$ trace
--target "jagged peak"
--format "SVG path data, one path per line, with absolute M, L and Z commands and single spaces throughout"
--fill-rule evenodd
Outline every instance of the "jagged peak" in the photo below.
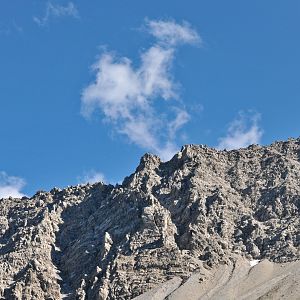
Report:
M 162 162 L 159 156 L 154 154 L 148 153 L 146 153 L 141 157 L 140 162 L 140 163 L 136 170 L 138 172 L 145 169 L 154 169 L 158 167 L 161 163 Z

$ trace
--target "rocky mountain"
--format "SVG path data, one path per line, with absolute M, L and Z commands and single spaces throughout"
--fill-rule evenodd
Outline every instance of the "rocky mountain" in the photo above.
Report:
M 0 200 L 0 299 L 133 299 L 242 299 L 299 299 L 300 257 L 300 139 L 291 139 L 285 142 L 277 142 L 265 147 L 253 145 L 245 149 L 229 151 L 220 151 L 200 145 L 187 145 L 168 162 L 163 162 L 156 156 L 149 154 L 144 155 L 134 174 L 125 178 L 122 184 L 114 186 L 102 183 L 73 186 L 62 190 L 55 188 L 48 192 L 40 191 L 30 198 Z

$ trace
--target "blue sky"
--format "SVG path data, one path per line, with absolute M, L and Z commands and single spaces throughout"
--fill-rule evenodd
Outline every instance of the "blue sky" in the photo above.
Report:
M 257 0 L 249 1 L 179 1 L 175 0 L 155 1 L 115 1 L 30 1 L 2 0 L 0 6 L 0 197 L 11 195 L 31 195 L 38 189 L 50 190 L 53 186 L 63 187 L 83 182 L 103 179 L 115 183 L 120 181 L 134 170 L 143 154 L 149 151 L 160 155 L 166 160 L 184 144 L 206 144 L 213 147 L 226 148 L 238 148 L 252 143 L 267 144 L 299 135 L 300 83 L 300 1 Z

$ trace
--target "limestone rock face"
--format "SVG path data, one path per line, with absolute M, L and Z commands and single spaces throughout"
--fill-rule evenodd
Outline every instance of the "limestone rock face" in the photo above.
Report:
M 125 178 L 123 184 L 114 186 L 101 183 L 90 185 L 79 185 L 61 190 L 56 188 L 48 192 L 40 191 L 30 198 L 0 200 L 0 299 L 131 299 L 156 288 L 155 295 L 165 294 L 160 286 L 166 282 L 172 282 L 172 287 L 189 282 L 195 275 L 215 270 L 221 266 L 231 266 L 237 258 L 253 261 L 265 259 L 277 263 L 293 262 L 300 259 L 300 139 L 291 139 L 286 142 L 277 142 L 268 147 L 252 146 L 245 149 L 229 151 L 219 151 L 203 146 L 187 145 L 168 162 L 163 162 L 156 156 L 149 154 L 144 155 L 135 173 Z M 205 284 L 205 276 L 198 279 Z

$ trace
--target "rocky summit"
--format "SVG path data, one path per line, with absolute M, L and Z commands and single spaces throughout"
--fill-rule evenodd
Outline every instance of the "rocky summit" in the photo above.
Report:
M 141 299 L 299 299 L 300 295 L 300 214 L 300 139 L 291 139 L 285 142 L 276 142 L 269 146 L 252 145 L 245 149 L 226 151 L 220 151 L 200 145 L 186 145 L 169 162 L 162 162 L 159 157 L 149 154 L 143 156 L 135 172 L 124 180 L 121 185 L 108 185 L 101 183 L 74 186 L 63 189 L 54 188 L 49 192 L 40 191 L 30 198 L 0 200 L 0 299 Z

